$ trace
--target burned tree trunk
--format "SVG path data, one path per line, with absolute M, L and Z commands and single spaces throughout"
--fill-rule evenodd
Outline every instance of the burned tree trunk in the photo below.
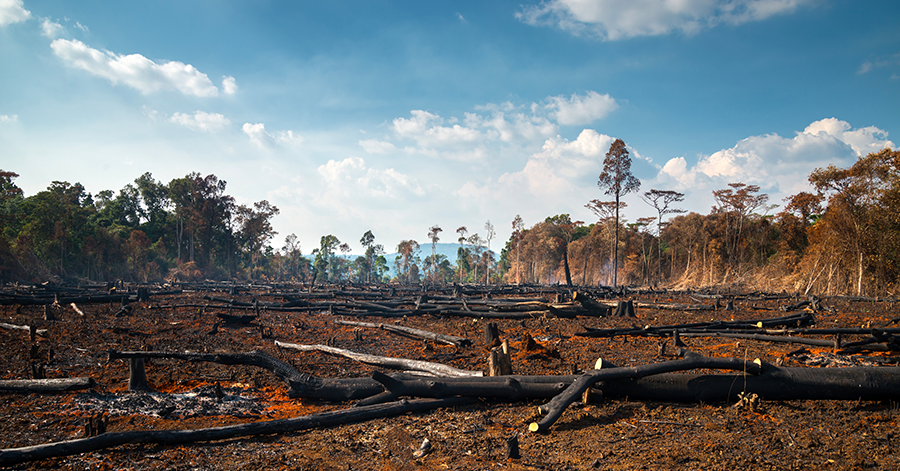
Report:
M 401 401 L 316 414 L 294 418 L 193 430 L 148 430 L 101 434 L 93 437 L 27 447 L 0 450 L 0 466 L 8 466 L 29 461 L 80 454 L 130 443 L 155 443 L 169 445 L 228 439 L 246 436 L 294 432 L 302 430 L 361 422 L 374 419 L 399 415 L 404 413 L 422 411 L 463 404 L 471 400 L 466 398 L 449 398 L 438 400 L 429 399 L 425 400 Z
M 76 378 L 63 378 L 43 379 L 21 380 L 0 380 L 0 391 L 4 392 L 27 393 L 42 393 L 65 392 L 75 390 L 87 389 L 93 387 L 94 383 L 93 379 L 88 377 L 80 377 Z

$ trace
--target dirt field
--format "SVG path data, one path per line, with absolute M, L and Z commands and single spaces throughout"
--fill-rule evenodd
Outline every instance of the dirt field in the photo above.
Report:
M 722 404 L 688 404 L 618 400 L 573 405 L 547 434 L 532 434 L 527 429 L 542 401 L 506 402 L 483 400 L 475 404 L 303 432 L 182 445 L 126 445 L 96 452 L 17 465 L 12 469 L 283 469 L 314 470 L 516 469 L 575 470 L 600 469 L 900 469 L 897 402 L 817 401 L 768 402 L 764 398 L 758 411 Z M 459 348 L 410 339 L 379 330 L 337 326 L 328 312 L 292 313 L 264 311 L 248 326 L 226 326 L 214 315 L 224 309 L 193 307 L 158 307 L 179 304 L 204 305 L 203 293 L 181 293 L 134 304 L 131 314 L 115 317 L 119 304 L 83 304 L 84 317 L 66 305 L 56 312 L 56 320 L 45 322 L 41 306 L 0 306 L 0 322 L 48 329 L 32 346 L 27 332 L 0 328 L 0 376 L 4 379 L 31 378 L 31 364 L 42 364 L 49 378 L 89 376 L 98 383 L 91 391 L 57 394 L 0 394 L 0 448 L 20 447 L 83 437 L 85 418 L 104 412 L 109 416 L 108 431 L 187 429 L 278 419 L 347 408 L 350 404 L 287 398 L 287 386 L 270 372 L 259 368 L 166 360 L 148 360 L 147 374 L 156 394 L 131 393 L 127 390 L 128 368 L 126 360 L 108 360 L 108 350 L 243 352 L 259 349 L 290 363 L 300 371 L 319 377 L 354 377 L 370 375 L 376 368 L 321 353 L 300 352 L 276 347 L 273 340 L 307 344 L 327 344 L 359 352 L 431 361 L 471 370 L 486 370 L 486 350 L 481 341 L 485 319 L 412 316 L 405 318 L 367 318 L 359 320 L 399 324 L 473 339 L 474 346 Z M 756 301 L 739 301 L 734 312 L 637 309 L 637 318 L 604 318 L 496 320 L 503 338 L 510 340 L 515 374 L 566 374 L 591 368 L 599 356 L 620 366 L 661 362 L 657 338 L 586 338 L 572 336 L 588 327 L 599 328 L 653 325 L 780 316 L 784 300 Z M 683 339 L 690 350 L 707 356 L 751 358 L 797 366 L 823 363 L 867 364 L 866 358 L 829 356 L 831 349 L 807 347 L 808 352 L 796 355 L 797 345 L 691 337 Z M 827 299 L 822 302 L 837 312 L 816 312 L 817 327 L 884 327 L 897 317 L 893 304 Z M 527 333 L 557 355 L 525 355 L 519 350 Z M 506 440 L 518 433 L 521 458 L 506 459 Z M 282 301 L 261 291 L 234 297 L 242 301 Z M 685 296 L 653 295 L 651 301 L 693 303 Z M 413 453 L 426 437 L 433 446 L 429 454 L 415 459 Z

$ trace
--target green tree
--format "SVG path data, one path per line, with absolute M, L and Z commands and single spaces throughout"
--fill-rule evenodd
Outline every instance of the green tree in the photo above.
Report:
M 439 233 L 444 230 L 438 225 L 436 224 L 430 227 L 427 234 L 432 244 L 432 256 L 431 254 L 432 261 L 436 260 L 436 246 L 439 240 Z M 426 263 L 426 268 L 430 268 L 431 275 L 430 276 L 432 282 L 435 282 L 435 277 L 437 265 L 436 263 Z
M 315 258 L 314 266 L 316 273 L 313 281 L 318 281 L 325 282 L 329 280 L 329 268 L 333 266 L 333 260 L 336 249 L 340 246 L 341 242 L 336 236 L 329 234 L 320 238 L 320 247 L 313 251 Z
M 253 208 L 242 205 L 235 211 L 237 221 L 239 225 L 239 238 L 250 257 L 251 277 L 259 261 L 263 249 L 276 234 L 271 224 L 271 219 L 279 213 L 279 209 L 265 200 L 254 203 Z
M 375 244 L 375 237 L 370 229 L 361 237 L 360 242 L 365 249 L 365 281 L 368 282 L 371 280 L 371 275 L 375 275 L 377 281 L 381 283 L 381 275 L 379 275 L 375 269 L 375 262 L 377 257 L 384 254 L 384 247 L 380 244 Z

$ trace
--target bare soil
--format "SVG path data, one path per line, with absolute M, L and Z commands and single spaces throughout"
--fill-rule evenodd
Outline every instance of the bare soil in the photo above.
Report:
M 311 431 L 184 445 L 127 445 L 91 453 L 18 465 L 13 469 L 184 469 L 400 470 L 439 469 L 583 470 L 594 469 L 900 469 L 897 402 L 798 401 L 766 402 L 756 411 L 725 404 L 689 404 L 616 400 L 573 405 L 546 435 L 526 431 L 542 401 L 507 402 L 484 400 L 476 404 Z M 60 394 L 0 394 L 0 448 L 20 447 L 83 437 L 86 418 L 101 412 L 109 415 L 108 431 L 190 429 L 291 417 L 347 408 L 350 404 L 287 398 L 287 386 L 270 372 L 253 367 L 164 360 L 148 361 L 147 376 L 157 393 L 143 394 L 127 391 L 128 367 L 124 360 L 108 361 L 107 350 L 153 350 L 210 352 L 265 351 L 314 376 L 351 377 L 370 375 L 375 368 L 321 353 L 307 353 L 277 348 L 273 340 L 309 344 L 327 344 L 360 352 L 438 362 L 465 369 L 486 370 L 486 348 L 481 343 L 484 319 L 420 317 L 394 318 L 367 317 L 364 321 L 392 323 L 471 338 L 474 346 L 459 348 L 403 337 L 380 330 L 337 326 L 329 313 L 284 313 L 265 311 L 250 326 L 219 326 L 215 313 L 227 310 L 197 307 L 159 308 L 160 304 L 203 304 L 202 293 L 183 293 L 137 303 L 129 316 L 115 317 L 119 305 L 80 305 L 85 317 L 66 306 L 56 312 L 57 321 L 44 321 L 42 306 L 1 306 L 0 321 L 46 329 L 33 348 L 27 332 L 0 328 L 0 377 L 7 379 L 31 378 L 31 364 L 43 364 L 48 377 L 92 377 L 98 384 L 92 390 Z M 588 327 L 599 328 L 653 325 L 780 316 L 781 301 L 737 302 L 736 311 L 681 311 L 638 309 L 636 318 L 605 318 L 497 320 L 502 336 L 513 345 L 513 369 L 515 374 L 566 374 L 591 368 L 599 356 L 621 366 L 660 362 L 658 338 L 585 338 L 572 336 Z M 867 357 L 835 357 L 830 349 L 809 348 L 801 355 L 796 345 L 692 337 L 683 339 L 691 350 L 709 356 L 755 358 L 791 366 L 868 364 Z M 891 303 L 855 302 L 831 299 L 823 301 L 837 313 L 817 312 L 817 327 L 885 327 L 897 316 Z M 547 355 L 524 354 L 520 346 L 527 333 L 549 350 Z M 521 458 L 506 459 L 506 439 L 518 434 Z M 661 302 L 692 303 L 686 296 L 655 296 L 638 300 Z M 239 300 L 281 301 L 262 292 L 238 296 Z M 431 452 L 418 459 L 412 455 L 426 437 L 432 444 Z M 224 389 L 224 399 L 213 394 L 216 383 Z

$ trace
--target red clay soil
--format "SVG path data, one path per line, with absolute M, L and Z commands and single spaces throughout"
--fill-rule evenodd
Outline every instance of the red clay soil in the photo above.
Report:
M 573 405 L 546 435 L 527 432 L 542 401 L 501 402 L 484 400 L 475 404 L 302 432 L 182 445 L 127 445 L 84 454 L 17 465 L 12 469 L 214 469 L 381 470 L 460 469 L 624 470 L 641 469 L 900 469 L 897 402 L 809 401 L 767 402 L 764 398 L 757 412 L 728 403 L 692 404 L 615 400 Z M 376 368 L 317 352 L 302 352 L 275 347 L 274 341 L 331 345 L 364 353 L 432 361 L 472 370 L 486 370 L 486 351 L 482 345 L 483 319 L 419 317 L 400 318 L 367 317 L 362 321 L 392 323 L 471 338 L 475 346 L 459 348 L 401 337 L 382 330 L 336 326 L 328 313 L 284 313 L 265 311 L 249 326 L 214 328 L 219 310 L 190 307 L 158 309 L 159 304 L 206 303 L 198 293 L 153 297 L 150 302 L 136 303 L 131 315 L 115 317 L 119 305 L 80 305 L 83 317 L 67 306 L 56 312 L 57 321 L 44 321 L 42 306 L 1 306 L 0 322 L 45 328 L 33 351 L 27 332 L 0 328 L 0 378 L 7 379 L 31 378 L 30 365 L 43 363 L 48 378 L 89 376 L 98 383 L 91 391 L 56 394 L 0 394 L 0 448 L 22 447 L 83 437 L 85 418 L 104 412 L 109 416 L 108 431 L 190 429 L 292 417 L 347 408 L 350 404 L 287 398 L 287 386 L 272 373 L 258 368 L 167 360 L 149 360 L 146 372 L 151 385 L 162 394 L 144 395 L 127 391 L 128 367 L 125 360 L 107 360 L 107 350 L 242 352 L 261 349 L 293 365 L 300 371 L 321 377 L 353 377 L 370 375 Z M 599 328 L 653 325 L 780 316 L 781 301 L 740 301 L 735 312 L 637 309 L 637 318 L 604 318 L 497 320 L 502 336 L 513 346 L 513 371 L 517 374 L 566 374 L 591 368 L 599 356 L 621 366 L 660 362 L 658 338 L 586 338 L 572 336 L 588 327 Z M 756 358 L 789 366 L 847 362 L 866 363 L 866 357 L 833 356 L 830 349 L 808 348 L 807 354 L 795 355 L 796 345 L 690 337 L 683 340 L 692 351 L 710 356 Z M 887 326 L 896 315 L 892 303 L 856 302 L 828 299 L 823 302 L 837 313 L 817 312 L 817 327 Z M 521 458 L 506 459 L 506 440 L 517 433 Z M 686 296 L 651 296 L 640 301 L 692 303 Z M 422 459 L 412 455 L 426 437 L 433 447 Z M 239 296 L 240 300 L 281 301 L 263 293 Z M 530 335 L 543 350 L 524 353 L 520 351 Z M 217 401 L 213 393 L 216 383 L 222 387 L 227 401 Z

